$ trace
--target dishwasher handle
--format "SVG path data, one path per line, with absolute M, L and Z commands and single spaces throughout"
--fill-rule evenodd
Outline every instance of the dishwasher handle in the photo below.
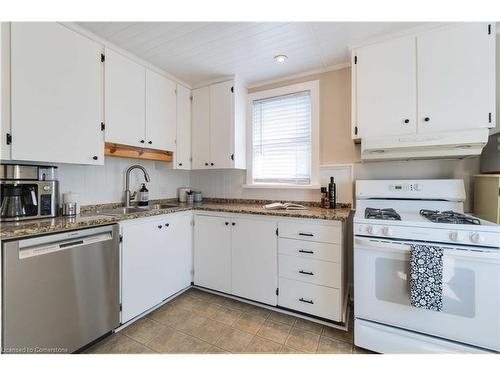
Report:
M 19 259 L 22 259 L 49 254 L 74 248 L 111 240 L 113 237 L 111 231 L 97 234 L 64 241 L 53 242 L 43 243 L 33 246 L 19 247 Z

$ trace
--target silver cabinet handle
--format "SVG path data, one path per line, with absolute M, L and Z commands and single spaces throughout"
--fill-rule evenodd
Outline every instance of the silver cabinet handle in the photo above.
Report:
M 302 302 L 310 304 L 314 304 L 315 303 L 311 300 L 307 300 L 303 298 L 300 298 L 299 301 Z

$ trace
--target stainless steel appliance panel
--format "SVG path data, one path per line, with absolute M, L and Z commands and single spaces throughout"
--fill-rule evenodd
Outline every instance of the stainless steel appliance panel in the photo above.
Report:
M 19 180 L 38 180 L 38 166 L 32 165 L 5 164 L 0 165 L 0 179 Z
M 68 353 L 76 350 L 114 329 L 119 325 L 119 234 L 117 224 L 95 228 L 39 237 L 20 241 L 7 242 L 3 244 L 2 255 L 3 278 L 2 283 L 3 292 L 2 315 L 2 352 L 7 353 Z

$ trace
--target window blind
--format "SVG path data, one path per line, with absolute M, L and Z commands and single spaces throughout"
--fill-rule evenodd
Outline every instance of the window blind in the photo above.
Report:
M 311 176 L 312 131 L 311 120 L 311 95 L 309 90 L 286 95 L 253 101 L 253 156 L 252 177 L 254 183 L 272 183 L 311 184 Z

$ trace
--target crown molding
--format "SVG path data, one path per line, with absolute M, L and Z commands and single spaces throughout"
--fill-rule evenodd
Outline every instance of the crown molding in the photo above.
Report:
M 296 79 L 309 76 L 328 72 L 347 68 L 351 66 L 350 62 L 343 63 L 332 65 L 317 69 L 305 71 L 296 74 L 279 77 L 274 79 L 259 81 L 252 83 L 247 86 L 248 89 L 252 89 L 260 87 L 278 83 Z

